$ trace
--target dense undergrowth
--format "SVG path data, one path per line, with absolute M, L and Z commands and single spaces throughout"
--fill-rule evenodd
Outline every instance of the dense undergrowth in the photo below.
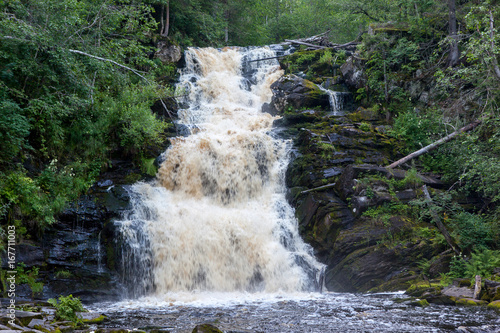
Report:
M 156 49 L 153 42 L 157 24 L 153 17 L 153 7 L 144 4 L 109 1 L 60 2 L 48 0 L 44 1 L 7 1 L 0 4 L 0 141 L 0 219 L 5 223 L 16 225 L 17 235 L 27 238 L 34 237 L 55 221 L 57 214 L 89 189 L 114 156 L 129 158 L 139 166 L 148 157 L 148 148 L 164 142 L 164 132 L 171 124 L 156 117 L 150 110 L 153 103 L 172 94 L 171 88 L 162 85 L 167 66 L 150 56 Z M 130 68 L 134 71 L 118 66 L 111 61 Z M 87 53 L 78 54 L 74 50 Z

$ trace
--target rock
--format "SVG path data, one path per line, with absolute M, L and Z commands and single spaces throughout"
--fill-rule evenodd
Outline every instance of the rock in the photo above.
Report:
M 376 111 L 371 110 L 363 108 L 364 107 L 360 107 L 354 112 L 350 113 L 346 115 L 347 118 L 355 122 L 376 122 L 380 120 L 381 120 L 381 118 L 380 114 Z
M 24 326 L 28 326 L 29 323 L 34 319 L 42 319 L 42 314 L 40 313 L 27 311 L 15 310 L 15 318 L 20 321 L 20 323 Z M 2 310 L 2 312 L 0 312 L 0 316 L 5 317 L 7 316 L 7 310 Z
M 500 300 L 495 300 L 497 301 L 490 302 L 488 305 L 489 308 L 494 308 L 492 309 L 500 310 Z
M 31 328 L 35 328 L 35 326 L 42 326 L 44 325 L 46 320 L 44 319 L 32 319 L 28 325 L 27 326 Z
M 350 89 L 355 90 L 362 88 L 366 82 L 366 77 L 362 69 L 362 66 L 359 60 L 352 56 L 346 60 L 346 62 L 340 67 L 340 71 L 341 71 L 346 84 Z
M 223 333 L 223 331 L 222 331 L 216 327 L 210 324 L 200 324 L 202 325 L 198 325 L 193 329 L 192 333 Z
M 491 301 L 495 301 L 500 300 L 500 282 L 488 280 L 486 279 L 484 280 L 485 290 L 485 295 L 487 299 Z
M 417 300 L 416 300 L 409 303 L 409 305 L 422 307 L 426 307 L 430 305 L 428 301 L 425 299 Z
M 448 286 L 448 287 L 443 288 L 442 293 L 444 295 L 457 298 L 457 299 L 462 298 L 472 298 L 473 296 L 473 290 L 469 288 L 465 287 Z
M 266 111 L 272 114 L 281 114 L 290 109 L 312 108 L 317 107 L 329 108 L 329 96 L 319 88 L 312 82 L 292 74 L 282 77 L 271 85 L 271 88 L 273 92 L 273 97 L 270 105 L 266 107 Z
M 161 60 L 162 62 L 167 63 L 175 63 L 179 61 L 181 59 L 182 55 L 182 51 L 180 47 L 179 46 L 162 41 L 163 42 L 159 42 L 157 46 L 158 50 L 155 54 L 155 57 Z
M 430 278 L 436 278 L 443 274 L 447 273 L 449 270 L 449 266 L 453 256 L 454 255 L 450 252 L 440 253 L 439 255 L 436 259 L 431 262 L 428 273 Z
M 461 298 L 456 301 L 456 305 L 475 306 L 482 305 L 486 305 L 489 303 L 487 302 L 482 300 L 478 300 L 471 298 Z
M 89 324 L 101 323 L 101 322 L 105 321 L 107 317 L 99 313 L 91 312 L 77 312 L 76 315 L 79 319 L 82 319 L 84 323 Z

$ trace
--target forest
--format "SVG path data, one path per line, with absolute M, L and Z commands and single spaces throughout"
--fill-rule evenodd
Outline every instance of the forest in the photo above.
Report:
M 177 64 L 161 62 L 155 55 L 158 43 L 162 41 L 181 48 L 267 45 L 329 32 L 329 42 L 336 43 L 358 42 L 355 57 L 362 61 L 367 77 L 363 87 L 354 92 L 357 104 L 376 111 L 393 125 L 389 135 L 404 144 L 399 153 L 404 156 L 429 144 L 474 121 L 480 123 L 476 128 L 409 162 L 417 171 L 440 176 L 449 186 L 441 195 L 434 197 L 435 208 L 417 212 L 423 220 L 435 213 L 441 216 L 464 254 L 482 255 L 490 273 L 499 265 L 500 177 L 500 36 L 500 3 L 494 0 L 413 0 L 409 1 L 387 0 L 171 0 L 36 0 L 2 0 L 0 4 L 0 173 L 0 249 L 5 246 L 8 225 L 14 225 L 19 239 L 38 239 L 69 204 L 87 192 L 116 157 L 129 159 L 145 173 L 151 173 L 151 163 L 164 149 L 167 139 L 175 129 L 171 119 L 151 110 L 155 103 L 174 99 Z M 427 100 L 414 100 L 402 83 L 418 79 L 433 87 L 433 95 Z M 475 207 L 465 208 L 455 202 L 457 197 L 475 197 Z M 454 272 L 456 277 L 465 274 L 466 268 L 456 266 Z

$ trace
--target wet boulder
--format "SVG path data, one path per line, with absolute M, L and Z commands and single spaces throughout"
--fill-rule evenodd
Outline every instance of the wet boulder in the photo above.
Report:
M 360 60 L 352 56 L 346 60 L 346 62 L 340 67 L 340 71 L 341 71 L 346 84 L 350 89 L 356 90 L 361 88 L 365 86 L 366 82 L 366 76 L 363 70 L 363 66 Z
M 182 57 L 182 51 L 180 47 L 180 46 L 163 41 L 158 43 L 157 47 L 158 49 L 156 53 L 155 52 L 155 57 L 159 59 L 164 63 L 175 63 L 179 61 Z
M 321 90 L 317 85 L 310 81 L 292 74 L 281 77 L 278 81 L 274 82 L 271 86 L 273 93 L 273 97 L 271 103 L 263 106 L 263 111 L 270 113 L 273 115 L 282 114 L 286 111 L 295 109 L 312 108 L 318 107 L 329 108 L 330 103 L 328 94 Z

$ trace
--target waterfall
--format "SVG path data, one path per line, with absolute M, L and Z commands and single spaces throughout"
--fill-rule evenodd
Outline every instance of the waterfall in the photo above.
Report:
M 318 85 L 319 89 L 327 93 L 329 97 L 329 101 L 332 114 L 335 115 L 342 115 L 342 111 L 344 111 L 345 105 L 347 100 L 352 97 L 350 92 L 345 92 L 333 91 L 331 90 L 326 88 L 321 85 Z
M 185 108 L 179 111 L 179 124 L 189 129 L 190 135 L 172 139 L 155 181 L 150 183 L 137 183 L 131 187 L 133 209 L 119 223 L 122 236 L 122 273 L 133 297 L 151 292 L 158 295 L 179 291 L 236 291 L 289 292 L 319 290 L 323 266 L 314 259 L 311 248 L 301 240 L 293 209 L 287 202 L 284 175 L 288 162 L 290 143 L 272 136 L 272 124 L 275 118 L 261 111 L 262 103 L 271 101 L 272 93 L 269 86 L 283 74 L 276 60 L 250 61 L 274 56 L 275 52 L 267 47 L 262 48 L 188 49 L 185 54 L 186 66 L 181 73 L 177 90 L 186 97 L 181 103 Z

